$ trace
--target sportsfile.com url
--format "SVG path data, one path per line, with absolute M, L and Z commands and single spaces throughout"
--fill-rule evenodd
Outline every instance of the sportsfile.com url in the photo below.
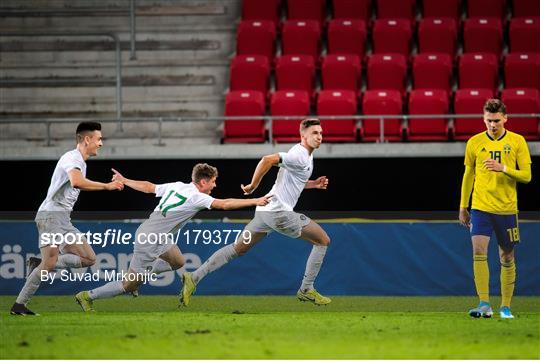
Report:
M 202 230 L 196 229 L 192 230 L 180 231 L 175 234 L 171 233 L 137 233 L 123 232 L 122 230 L 108 229 L 103 232 L 70 233 L 62 234 L 64 233 L 45 232 L 40 235 L 40 243 L 42 247 L 46 246 L 57 247 L 61 245 L 83 244 L 86 243 L 96 246 L 106 247 L 110 245 L 127 245 L 136 243 L 142 245 L 176 244 L 180 243 L 190 245 L 195 245 L 199 244 L 208 245 L 224 245 L 241 242 L 245 244 L 251 243 L 252 236 L 250 230 Z

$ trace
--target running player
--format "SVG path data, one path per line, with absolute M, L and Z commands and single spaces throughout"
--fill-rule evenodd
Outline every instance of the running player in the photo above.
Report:
M 39 208 L 35 219 L 40 237 L 40 247 L 41 259 L 34 258 L 25 283 L 10 311 L 11 315 L 36 315 L 25 306 L 40 286 L 42 269 L 50 272 L 56 268 L 64 268 L 71 267 L 76 268 L 92 266 L 96 259 L 95 253 L 80 231 L 71 224 L 70 214 L 81 190 L 87 191 L 110 190 L 123 190 L 123 183 L 114 180 L 109 183 L 104 183 L 92 181 L 86 178 L 86 161 L 91 157 L 97 155 L 98 150 L 102 145 L 101 123 L 83 122 L 78 125 L 76 132 L 77 145 L 75 149 L 64 154 L 59 160 L 55 168 L 47 194 L 45 199 Z M 53 235 L 62 236 L 55 239 L 55 244 L 50 243 Z M 71 241 L 73 240 L 80 241 L 81 245 Z M 65 241 L 72 238 L 68 245 Z
M 326 189 L 329 181 L 323 176 L 313 180 L 309 180 L 313 170 L 313 151 L 319 148 L 322 142 L 322 128 L 318 119 L 308 118 L 302 121 L 300 127 L 301 143 L 295 145 L 286 153 L 278 153 L 264 156 L 257 166 L 253 175 L 251 183 L 241 186 L 245 195 L 251 194 L 259 185 L 265 174 L 274 166 L 280 167 L 275 183 L 269 194 L 273 195 L 272 201 L 268 205 L 257 207 L 255 216 L 247 226 L 237 242 L 224 247 L 217 251 L 200 267 L 192 273 L 183 273 L 183 286 L 180 298 L 180 304 L 187 306 L 198 283 L 208 274 L 218 269 L 233 259 L 246 253 L 258 242 L 273 230 L 293 238 L 298 238 L 309 241 L 313 247 L 307 262 L 303 281 L 297 293 L 298 300 L 311 302 L 317 305 L 325 305 L 330 303 L 331 299 L 322 295 L 315 290 L 314 283 L 324 259 L 330 239 L 324 230 L 316 223 L 304 215 L 293 211 L 303 189 L 315 188 L 320 189 Z M 246 231 L 250 232 L 251 239 L 245 238 Z
M 468 312 L 471 317 L 491 317 L 493 312 L 489 302 L 489 272 L 487 258 L 488 244 L 493 233 L 497 236 L 501 266 L 500 276 L 502 300 L 500 310 L 500 318 L 513 318 L 510 308 L 516 277 L 516 269 L 514 257 L 514 247 L 520 240 L 517 215 L 518 212 L 516 182 L 527 183 L 531 181 L 531 160 L 527 143 L 522 136 L 505 129 L 507 118 L 505 105 L 499 99 L 489 99 L 484 106 L 484 122 L 488 130 L 472 137 L 467 143 L 465 157 L 465 171 L 462 184 L 459 218 L 461 224 L 470 228 L 473 250 L 473 268 L 475 285 L 479 299 L 479 305 Z M 472 192 L 471 214 L 467 211 Z
M 113 180 L 118 181 L 135 190 L 146 193 L 153 193 L 162 198 L 151 215 L 136 231 L 133 256 L 131 260 L 127 276 L 122 280 L 112 281 L 102 286 L 89 291 L 82 291 L 75 296 L 77 301 L 85 312 L 94 311 L 93 300 L 113 297 L 123 293 L 136 291 L 140 285 L 147 281 L 147 274 L 156 274 L 179 269 L 185 264 L 184 258 L 172 235 L 180 231 L 185 224 L 200 211 L 204 209 L 218 209 L 229 210 L 254 206 L 263 206 L 267 204 L 272 196 L 267 196 L 255 199 L 215 199 L 209 195 L 215 186 L 218 173 L 216 168 L 204 163 L 195 165 L 192 172 L 192 182 L 188 184 L 179 182 L 156 185 L 150 182 L 133 180 L 123 177 L 120 173 L 113 169 L 114 174 Z

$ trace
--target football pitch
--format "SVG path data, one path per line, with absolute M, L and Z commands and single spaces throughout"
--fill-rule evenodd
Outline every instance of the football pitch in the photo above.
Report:
M 333 303 L 323 308 L 300 302 L 291 296 L 195 296 L 189 308 L 177 308 L 177 298 L 173 296 L 143 296 L 136 298 L 125 296 L 94 303 L 98 313 L 83 314 L 71 296 L 36 296 L 29 306 L 40 313 L 41 317 L 18 317 L 9 315 L 9 309 L 15 297 L 0 296 L 1 314 L 1 335 L 0 354 L 2 359 L 39 358 L 82 359 L 162 359 L 211 358 L 298 359 L 302 358 L 321 359 L 397 358 L 438 359 L 540 359 L 540 297 L 515 297 L 513 302 L 514 320 L 500 320 L 497 311 L 493 319 L 470 319 L 465 312 L 476 303 L 476 297 L 333 297 Z M 492 304 L 497 305 L 499 300 L 493 297 Z

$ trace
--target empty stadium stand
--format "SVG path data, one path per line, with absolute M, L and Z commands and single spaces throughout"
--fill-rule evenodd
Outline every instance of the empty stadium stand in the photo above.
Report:
M 264 115 L 265 107 L 265 98 L 263 93 L 256 91 L 232 91 L 227 94 L 225 102 L 225 115 L 230 116 L 260 116 Z M 240 142 L 262 142 L 265 138 L 265 128 L 263 120 L 227 120 L 224 124 L 224 141 L 237 143 Z
M 454 103 L 454 108 L 455 114 L 476 114 L 483 106 L 486 100 L 493 97 L 494 95 L 493 91 L 489 89 L 458 89 L 455 94 Z M 454 121 L 454 139 L 459 140 L 468 140 L 471 136 L 484 130 L 485 126 L 483 122 L 479 122 L 478 119 L 470 118 L 456 118 Z
M 70 118 L 115 119 L 117 112 L 115 83 L 117 77 L 114 40 L 104 36 L 75 36 L 80 33 L 114 34 L 118 37 L 122 60 L 122 117 L 186 117 L 195 118 L 222 115 L 224 110 L 224 90 L 229 84 L 229 55 L 234 53 L 236 26 L 235 22 L 240 16 L 240 1 L 228 0 L 218 2 L 184 1 L 183 2 L 136 0 L 136 59 L 131 59 L 130 47 L 129 0 L 119 0 L 92 2 L 77 0 L 53 0 L 45 2 L 7 1 L 0 3 L 0 65 L 1 119 L 63 119 Z M 187 121 L 180 123 L 164 122 L 162 129 L 167 136 L 182 139 L 186 144 L 218 142 L 221 135 L 220 122 Z M 19 139 L 36 144 L 43 144 L 47 137 L 45 122 L 34 125 L 0 122 L 2 142 Z M 122 132 L 117 132 L 116 124 L 105 124 L 106 133 L 120 138 L 145 139 L 152 138 L 151 143 L 156 143 L 157 122 L 125 123 Z M 62 140 L 73 141 L 73 124 L 53 123 L 49 128 L 53 144 Z M 54 36 L 6 36 L 13 33 L 58 34 Z
M 310 97 L 308 92 L 300 90 L 281 90 L 275 92 L 272 96 L 270 107 L 272 117 L 273 116 L 306 116 L 310 114 Z M 274 119 L 272 122 L 272 128 L 273 140 L 277 142 L 298 142 L 298 138 L 299 126 L 302 119 Z
M 403 115 L 403 110 L 402 97 L 400 92 L 395 90 L 367 90 L 364 94 L 362 107 L 364 115 L 368 116 L 385 115 Z M 379 119 L 365 119 L 362 121 L 361 134 L 361 139 L 365 141 L 376 141 L 380 139 L 381 135 L 381 124 Z M 403 129 L 401 119 L 393 118 L 385 120 L 382 125 L 384 129 L 384 136 L 387 141 L 401 141 Z

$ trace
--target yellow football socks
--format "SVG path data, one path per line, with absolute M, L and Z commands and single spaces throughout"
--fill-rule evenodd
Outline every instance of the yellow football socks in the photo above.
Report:
M 510 307 L 511 299 L 513 295 L 516 277 L 516 268 L 515 261 L 511 260 L 510 262 L 505 263 L 501 263 L 500 281 L 501 285 L 501 296 L 502 298 L 501 303 L 501 307 L 505 306 Z
M 487 259 L 487 255 L 474 255 L 473 260 L 473 265 L 474 279 L 478 296 L 479 296 L 480 301 L 489 302 L 489 269 Z M 503 277 L 501 272 L 501 278 Z M 513 283 L 512 286 L 513 289 Z

